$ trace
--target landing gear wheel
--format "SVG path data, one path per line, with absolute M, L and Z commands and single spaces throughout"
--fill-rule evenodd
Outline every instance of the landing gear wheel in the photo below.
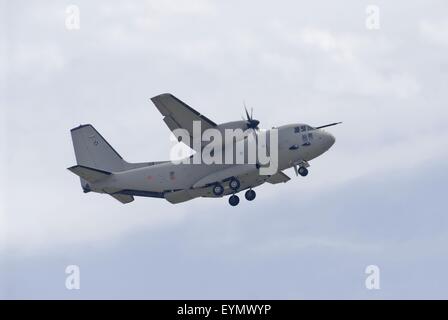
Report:
M 255 199 L 256 195 L 255 191 L 253 190 L 248 190 L 247 192 L 246 190 L 245 196 L 246 200 L 251 201 Z
M 224 192 L 224 187 L 220 184 L 218 183 L 213 186 L 212 191 L 215 196 L 221 196 Z
M 238 196 L 237 195 L 234 195 L 230 196 L 229 200 L 229 204 L 232 206 L 236 206 L 238 205 L 240 200 Z
M 298 173 L 302 176 L 304 177 L 308 175 L 308 169 L 304 167 L 300 167 L 298 170 Z
M 229 187 L 233 190 L 235 191 L 239 189 L 240 185 L 240 183 L 238 179 L 234 178 L 232 178 L 229 183 Z

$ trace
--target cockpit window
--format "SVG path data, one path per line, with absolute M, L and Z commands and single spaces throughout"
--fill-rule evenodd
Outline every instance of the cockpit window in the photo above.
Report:
M 297 133 L 303 132 L 310 131 L 314 130 L 314 128 L 308 125 L 301 125 L 303 126 L 296 127 L 294 128 L 294 132 Z

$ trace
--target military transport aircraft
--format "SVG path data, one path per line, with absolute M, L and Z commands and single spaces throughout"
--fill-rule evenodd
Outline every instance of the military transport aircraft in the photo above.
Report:
M 81 178 L 81 185 L 84 193 L 93 192 L 108 194 L 124 204 L 132 202 L 135 196 L 163 198 L 174 204 L 200 197 L 212 197 L 219 198 L 229 195 L 229 205 L 236 206 L 240 202 L 237 193 L 246 190 L 245 197 L 249 202 L 256 198 L 254 188 L 266 182 L 273 184 L 288 182 L 290 179 L 283 171 L 289 168 L 294 168 L 296 176 L 308 176 L 309 161 L 325 153 L 335 142 L 334 136 L 321 129 L 341 123 L 339 122 L 316 127 L 300 123 L 290 124 L 272 128 L 263 132 L 269 137 L 263 142 L 270 155 L 275 147 L 278 155 L 275 172 L 263 175 L 260 169 L 266 166 L 259 164 L 258 155 L 251 163 L 245 154 L 243 162 L 207 163 L 202 160 L 198 163 L 179 163 L 171 160 L 154 162 L 132 163 L 125 161 L 91 124 L 81 125 L 71 130 L 72 138 L 77 164 L 67 169 Z M 242 137 L 235 137 L 228 141 L 215 142 L 222 147 L 230 146 L 232 153 L 239 143 L 243 151 L 247 150 L 251 140 L 258 144 L 262 131 L 258 128 L 259 122 L 245 109 L 246 119 L 221 124 L 217 124 L 192 108 L 171 94 L 161 94 L 150 99 L 164 117 L 164 121 L 172 132 L 176 134 L 176 130 L 183 130 L 193 141 L 192 147 L 182 139 L 177 138 L 192 148 L 192 152 L 199 154 L 207 148 L 207 141 L 198 140 L 197 128 L 199 128 L 199 138 L 209 130 L 220 133 L 226 130 L 240 130 L 245 133 Z M 209 153 L 213 156 L 216 148 Z M 277 139 L 273 139 L 275 131 Z M 232 158 L 236 157 L 238 150 Z M 275 146 L 271 145 L 275 141 Z

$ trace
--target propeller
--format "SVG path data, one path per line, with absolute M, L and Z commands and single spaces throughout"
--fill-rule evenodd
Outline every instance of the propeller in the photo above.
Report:
M 243 103 L 246 115 L 246 120 L 247 130 L 252 129 L 251 132 L 253 134 L 257 148 L 258 148 L 258 136 L 257 132 L 259 129 L 258 125 L 261 122 L 253 118 L 253 108 L 251 108 L 251 111 L 250 116 L 245 102 L 244 100 Z M 260 168 L 260 165 L 257 160 L 256 168 L 257 166 L 257 169 Z
M 251 111 L 250 116 L 248 111 L 245 103 L 244 102 L 244 106 L 247 119 L 246 118 L 247 128 L 250 129 L 259 130 L 258 126 L 260 122 L 260 121 L 257 120 L 253 118 L 253 108 L 251 108 Z
M 314 129 L 321 129 L 327 127 L 333 126 L 343 123 L 341 122 L 335 122 L 337 123 L 333 123 L 317 127 Z

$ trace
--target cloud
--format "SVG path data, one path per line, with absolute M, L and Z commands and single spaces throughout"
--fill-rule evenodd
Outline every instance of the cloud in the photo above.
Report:
M 380 5 L 382 20 L 381 29 L 372 33 L 364 28 L 365 7 L 352 0 L 343 6 L 316 1 L 299 7 L 293 0 L 276 7 L 264 2 L 170 1 L 113 4 L 103 1 L 93 3 L 80 0 L 81 30 L 72 33 L 64 29 L 65 5 L 47 2 L 10 7 L 8 37 L 1 37 L 2 70 L 8 68 L 0 109 L 2 121 L 0 207 L 0 295 L 11 297 L 74 297 L 64 289 L 61 279 L 66 263 L 80 263 L 89 286 L 83 288 L 80 297 L 222 298 L 311 297 L 373 297 L 363 289 L 365 265 L 375 263 L 386 271 L 380 297 L 441 297 L 446 265 L 446 221 L 442 203 L 446 168 L 448 132 L 444 121 L 447 115 L 445 22 L 436 16 L 440 6 L 414 5 L 403 14 L 401 2 Z M 83 194 L 77 178 L 65 169 L 75 162 L 68 129 L 80 123 L 92 123 L 128 161 L 165 160 L 169 155 L 169 131 L 148 98 L 168 90 L 216 122 L 240 119 L 243 99 L 252 107 L 263 128 L 290 122 L 303 122 L 316 125 L 342 120 L 344 124 L 329 129 L 338 141 L 328 153 L 312 162 L 309 176 L 304 179 L 289 171 L 292 181 L 281 185 L 263 185 L 254 202 L 242 201 L 238 207 L 230 209 L 226 199 L 200 199 L 174 206 L 161 199 L 139 199 L 126 207 L 106 195 Z M 414 279 L 411 291 L 407 279 Z
M 55 72 L 62 71 L 66 64 L 66 60 L 58 45 L 50 44 L 42 45 L 32 44 L 18 44 L 13 50 L 8 61 L 8 70 L 12 76 L 32 76 L 34 79 L 43 77 L 41 75 Z
M 0 105 L 7 144 L 2 144 L 2 168 L 8 169 L 2 178 L 1 254 L 5 259 L 42 256 L 69 256 L 72 248 L 91 250 L 113 256 L 122 242 L 144 233 L 152 241 L 147 259 L 160 258 L 150 250 L 165 252 L 174 247 L 191 258 L 189 267 L 194 270 L 196 259 L 216 258 L 225 270 L 229 260 L 245 257 L 249 262 L 251 254 L 268 262 L 280 256 L 287 262 L 299 252 L 338 253 L 337 258 L 359 256 L 365 251 L 380 257 L 382 248 L 396 247 L 396 238 L 390 237 L 382 242 L 367 230 L 383 229 L 398 212 L 392 205 L 381 207 L 382 199 L 407 186 L 399 183 L 395 189 L 387 189 L 390 177 L 400 169 L 407 178 L 447 158 L 446 100 L 446 79 L 439 67 L 446 63 L 445 23 L 435 19 L 409 18 L 402 34 L 396 32 L 395 25 L 383 23 L 380 33 L 364 31 L 364 8 L 349 18 L 345 14 L 359 9 L 355 2 L 323 11 L 320 2 L 299 7 L 294 0 L 280 6 L 257 2 L 161 1 L 116 4 L 80 1 L 81 30 L 69 33 L 64 27 L 64 7 L 45 2 L 10 11 L 16 23 L 10 28 L 8 89 Z M 216 122 L 239 119 L 242 112 L 242 100 L 247 100 L 264 128 L 291 122 L 304 122 L 316 125 L 342 120 L 345 124 L 329 129 L 337 138 L 336 144 L 327 154 L 313 162 L 306 180 L 296 178 L 284 185 L 264 185 L 254 203 L 243 202 L 231 212 L 225 199 L 200 199 L 176 206 L 159 199 L 139 199 L 126 207 L 106 195 L 82 194 L 78 179 L 65 169 L 75 162 L 68 129 L 80 123 L 93 123 L 106 138 L 129 161 L 163 160 L 169 157 L 169 132 L 156 109 L 148 102 L 151 96 L 168 90 Z M 375 178 L 383 182 L 365 193 L 379 192 L 376 202 L 381 222 L 359 213 L 362 207 L 371 208 L 370 198 L 357 191 Z M 438 46 L 436 58 L 427 60 L 428 52 L 415 44 L 421 39 Z M 345 201 L 338 205 L 337 220 L 325 205 L 332 194 Z M 395 221 L 398 235 L 420 211 Z M 400 198 L 402 202 L 425 203 L 432 190 L 429 186 L 426 195 Z M 426 246 L 438 247 L 444 238 L 426 239 Z M 169 257 L 161 265 L 177 265 L 177 258 Z M 364 202 L 351 208 L 358 197 Z M 443 224 L 429 221 L 428 228 Z M 389 4 L 400 11 L 402 4 Z M 372 222 L 363 226 L 363 218 Z M 416 245 L 417 240 L 402 245 Z M 142 258 L 142 265 L 152 265 Z
M 215 12 L 215 8 L 212 1 L 202 0 L 170 0 L 164 1 L 150 0 L 146 0 L 146 4 L 149 11 L 155 14 L 164 15 L 168 14 L 171 15 L 200 15 L 209 14 Z
M 419 24 L 419 29 L 421 37 L 426 40 L 435 45 L 442 46 L 448 46 L 448 20 L 434 21 L 422 20 Z
M 328 31 L 316 28 L 303 28 L 299 33 L 299 38 L 305 45 L 309 45 L 314 46 L 323 51 L 326 52 L 332 53 L 332 57 L 337 61 L 352 61 L 354 58 L 356 47 L 360 45 L 360 40 L 359 38 L 343 36 L 338 36 Z

